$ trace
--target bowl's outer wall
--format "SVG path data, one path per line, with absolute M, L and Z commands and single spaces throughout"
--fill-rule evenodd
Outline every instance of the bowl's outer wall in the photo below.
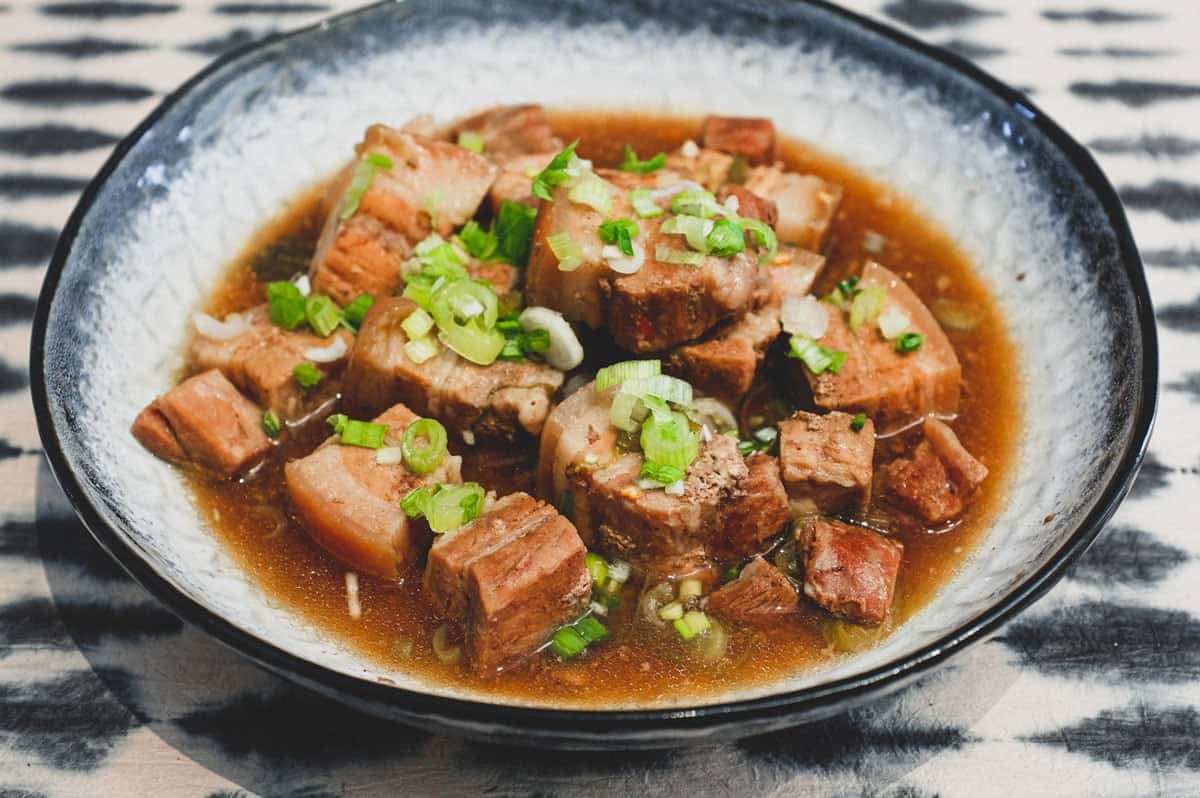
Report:
M 956 60 L 838 10 L 815 4 L 710 3 L 685 15 L 662 2 L 472 3 L 383 4 L 221 60 L 174 94 L 120 148 L 88 190 L 62 236 L 37 310 L 31 366 L 39 423 L 55 475 L 100 543 L 175 611 L 271 669 L 372 711 L 433 727 L 494 739 L 499 735 L 559 745 L 669 744 L 814 720 L 898 686 L 990 629 L 1045 590 L 1093 537 L 1127 491 L 1148 438 L 1158 382 L 1153 318 L 1137 254 L 1116 195 L 1087 153 L 1023 98 Z M 1026 431 L 1008 508 L 982 550 L 940 598 L 876 652 L 832 669 L 699 706 L 590 713 L 500 705 L 382 672 L 268 603 L 199 524 L 177 475 L 139 449 L 125 433 L 136 409 L 169 383 L 189 312 L 252 229 L 303 186 L 332 170 L 364 123 L 430 110 L 443 117 L 497 100 L 536 99 L 556 104 L 637 105 L 674 111 L 756 113 L 775 116 L 786 133 L 813 140 L 899 188 L 956 237 L 997 292 L 1022 352 Z M 461 52 L 464 66 L 441 72 L 421 71 L 422 56 Z M 540 69 L 550 42 L 561 49 L 562 71 Z M 643 67 L 621 47 L 648 41 Z M 724 81 L 736 96 L 715 99 L 707 87 Z M 590 71 L 604 78 L 581 86 Z

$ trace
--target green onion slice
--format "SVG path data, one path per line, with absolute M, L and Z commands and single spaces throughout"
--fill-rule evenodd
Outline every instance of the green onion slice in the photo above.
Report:
M 689 406 L 693 398 L 693 390 L 690 383 L 675 377 L 660 374 L 647 377 L 631 377 L 622 382 L 621 393 L 632 394 L 641 397 L 656 397 L 683 407 Z
M 741 227 L 736 223 L 728 219 L 718 219 L 714 223 L 706 239 L 706 246 L 705 251 L 714 256 L 724 258 L 731 257 L 745 250 L 745 235 Z
M 860 412 L 852 419 L 850 426 L 852 430 L 857 432 L 862 430 L 866 424 L 867 418 L 866 414 L 864 412 Z
M 612 186 L 604 180 L 594 175 L 590 174 L 584 176 L 569 189 L 568 198 L 571 202 L 588 206 L 605 216 L 609 215 L 612 210 Z
M 425 516 L 433 492 L 431 488 L 423 486 L 410 490 L 401 501 L 401 509 L 410 518 L 421 518 Z
M 697 216 L 710 219 L 719 214 L 726 215 L 730 212 L 718 203 L 711 192 L 695 190 L 685 190 L 675 195 L 672 200 L 671 209 L 674 214 Z
M 342 320 L 342 313 L 332 299 L 323 295 L 314 295 L 306 298 L 305 307 L 306 316 L 310 326 L 318 336 L 325 337 L 331 334 L 340 324 Z
M 305 298 L 296 285 L 288 281 L 277 281 L 267 284 L 267 294 L 270 320 L 275 325 L 282 328 L 291 330 L 303 323 L 307 317 Z
M 558 267 L 560 271 L 573 271 L 583 264 L 583 255 L 580 247 L 567 232 L 559 232 L 548 236 L 546 240 L 548 245 L 558 261 Z
M 607 581 L 608 569 L 607 563 L 604 558 L 599 555 L 589 551 L 585 556 L 585 564 L 592 579 L 593 584 L 597 586 L 601 586 Z
M 645 458 L 658 464 L 686 470 L 699 453 L 699 436 L 691 430 L 688 420 L 682 413 L 672 413 L 668 420 L 662 420 L 654 415 L 649 416 L 643 425 L 640 439 Z
M 541 199 L 548 201 L 552 201 L 551 189 L 567 181 L 570 177 L 566 170 L 574 154 L 580 140 L 576 139 L 559 152 L 542 171 L 534 177 L 531 188 L 532 194 Z
M 857 333 L 864 324 L 874 324 L 882 311 L 887 295 L 886 287 L 878 286 L 872 286 L 856 292 L 851 305 L 849 323 L 851 330 Z
M 715 228 L 714 221 L 698 216 L 680 214 L 664 221 L 660 229 L 663 234 L 679 234 L 685 236 L 689 247 L 698 252 L 708 253 L 708 236 Z
M 445 427 L 433 418 L 419 418 L 407 426 L 402 437 L 401 446 L 404 464 L 417 475 L 427 475 L 441 465 L 447 454 L 447 433 Z
M 767 263 L 774 259 L 778 249 L 778 241 L 774 230 L 767 224 L 757 219 L 747 218 L 740 218 L 736 221 L 742 229 L 751 234 L 760 250 L 759 263 Z
M 342 314 L 343 320 L 352 330 L 357 331 L 361 326 L 366 314 L 374 304 L 374 300 L 372 296 L 364 293 L 360 295 L 342 309 Z
M 469 482 L 458 485 L 440 485 L 438 490 L 429 498 L 424 514 L 432 530 L 436 533 L 442 533 L 462 527 L 480 515 L 485 497 L 484 489 L 477 483 Z
M 293 376 L 299 385 L 306 390 L 316 386 L 322 380 L 323 375 L 313 364 L 306 362 L 302 362 L 293 367 Z
M 262 421 L 262 428 L 265 434 L 271 438 L 276 438 L 279 436 L 281 429 L 280 419 L 273 409 L 269 409 L 263 414 Z
M 504 346 L 505 340 L 504 335 L 494 328 L 498 315 L 498 300 L 490 285 L 480 281 L 462 280 L 446 284 L 435 292 L 431 300 L 431 313 L 439 329 L 439 336 L 444 343 L 461 356 L 480 365 L 488 365 L 495 361 Z
M 923 340 L 923 334 L 909 332 L 901 335 L 897 340 L 896 347 L 896 351 L 903 353 L 907 353 L 917 351 L 922 346 Z
M 496 255 L 501 259 L 516 266 L 525 266 L 528 261 L 537 209 L 511 200 L 504 200 L 501 204 L 493 228 L 497 240 Z
M 655 259 L 660 262 L 669 264 L 693 266 L 704 265 L 705 257 L 704 253 L 679 250 L 659 243 L 655 249 Z
M 462 148 L 479 154 L 483 154 L 485 143 L 483 136 L 476 132 L 472 131 L 461 131 L 457 138 L 457 145 Z
M 483 229 L 473 218 L 458 232 L 458 239 L 466 250 L 471 256 L 481 260 L 486 260 L 496 254 L 498 246 L 498 239 L 495 233 Z
M 600 369 L 596 374 L 595 383 L 595 392 L 600 393 L 614 385 L 618 385 L 630 379 L 655 376 L 661 374 L 661 361 L 656 359 L 640 360 L 622 361 Z
M 622 218 L 603 222 L 599 225 L 598 232 L 599 237 L 605 244 L 615 244 L 623 254 L 631 256 L 634 254 L 632 239 L 639 235 L 640 229 L 636 223 L 629 219 Z
M 624 148 L 624 159 L 619 169 L 639 174 L 647 174 L 662 168 L 666 163 L 666 155 L 663 151 L 645 160 L 639 160 L 634 149 L 627 143 Z
M 418 339 L 427 335 L 434 326 L 434 319 L 428 312 L 421 308 L 416 308 L 400 325 L 409 339 Z
M 570 626 L 559 628 L 551 637 L 551 647 L 555 654 L 565 660 L 571 659 L 583 652 L 589 644 L 577 630 Z
M 639 475 L 642 478 L 649 479 L 660 483 L 664 485 L 668 485 L 684 478 L 685 474 L 684 470 L 674 466 L 657 463 L 650 461 L 645 461 Z
M 846 352 L 827 349 L 808 336 L 800 335 L 791 335 L 788 356 L 802 361 L 812 374 L 818 375 L 828 370 L 832 373 L 837 374 L 843 366 L 847 356 Z
M 648 218 L 658 216 L 662 214 L 663 210 L 653 199 L 650 189 L 646 188 L 635 188 L 630 191 L 630 201 L 635 212 L 640 218 Z
M 425 337 L 408 341 L 404 346 L 405 355 L 416 364 L 421 364 L 437 355 L 439 348 L 436 340 L 431 337 Z
M 394 165 L 390 158 L 380 153 L 370 153 L 355 165 L 350 184 L 344 195 L 340 218 L 346 220 L 353 216 L 357 211 L 363 196 L 372 184 L 377 172 L 383 169 L 391 169 Z

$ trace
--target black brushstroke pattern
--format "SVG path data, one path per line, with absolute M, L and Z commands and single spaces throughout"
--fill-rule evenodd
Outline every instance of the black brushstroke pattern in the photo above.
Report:
M 16 266 L 40 264 L 48 259 L 53 250 L 57 237 L 56 230 L 30 226 L 24 224 L 0 221 L 0 269 Z
M 36 298 L 22 294 L 6 293 L 0 295 L 0 327 L 31 321 L 36 304 Z
M 429 735 L 359 713 L 308 691 L 285 687 L 272 694 L 250 693 L 239 695 L 217 706 L 200 708 L 179 718 L 175 723 L 187 733 L 211 739 L 227 756 L 239 759 L 252 755 L 264 758 L 273 768 L 319 760 L 323 763 L 385 756 L 400 756 L 417 753 Z M 313 727 L 312 718 L 321 718 L 319 728 Z
M 1190 561 L 1191 557 L 1187 551 L 1165 543 L 1146 531 L 1130 527 L 1113 527 L 1106 530 L 1069 572 L 1070 578 L 1083 582 L 1105 586 L 1113 584 L 1148 585 L 1162 580 L 1176 568 Z
M 1200 296 L 1190 302 L 1168 304 L 1159 308 L 1156 312 L 1156 316 L 1159 322 L 1166 327 L 1184 332 L 1200 332 Z
M 118 141 L 118 137 L 96 130 L 53 124 L 35 126 L 0 129 L 0 151 L 16 155 L 29 156 L 53 155 L 78 152 L 110 146 Z
M 0 683 L 0 734 L 10 748 L 36 757 L 52 767 L 70 771 L 91 771 L 102 765 L 114 748 L 139 725 L 138 720 L 108 693 L 104 683 L 130 681 L 127 673 L 111 669 L 68 671 L 47 680 L 25 684 Z
M 1200 402 L 1200 371 L 1191 371 L 1182 375 L 1182 379 L 1167 383 L 1165 387 L 1169 390 L 1185 393 L 1189 395 L 1193 401 Z
M 76 580 L 77 571 L 85 572 L 90 579 L 127 583 L 131 581 L 127 573 L 109 556 L 100 547 L 77 518 L 40 519 L 35 522 L 9 522 L 0 526 L 0 541 L 8 537 L 14 541 L 12 554 L 16 556 L 35 557 L 41 560 L 51 574 L 65 572 L 64 580 Z M 40 473 L 39 478 L 51 479 L 48 474 Z M 0 543 L 0 553 L 4 553 L 3 543 Z
M 36 556 L 38 538 L 36 524 L 29 522 L 7 521 L 0 524 L 0 557 L 18 557 L 30 559 Z
M 184 45 L 181 49 L 206 55 L 215 56 L 233 48 L 242 46 L 271 34 L 274 30 L 269 30 L 257 32 L 242 28 L 237 28 L 222 36 L 217 36 Z
M 1024 615 L 1014 621 L 998 639 L 1014 651 L 1023 664 L 1055 675 L 1104 677 L 1113 681 L 1175 683 L 1189 682 L 1200 677 L 1200 620 L 1184 611 L 1098 601 L 1062 607 L 1048 614 Z
M 844 767 L 847 763 L 862 759 L 865 753 L 878 753 L 888 759 L 913 757 L 929 751 L 956 750 L 974 740 L 966 730 L 950 725 L 935 727 L 905 724 L 902 718 L 895 717 L 888 724 L 876 724 L 869 721 L 870 712 L 846 713 L 820 723 L 743 740 L 739 744 L 748 754 L 792 767 Z
M 1152 450 L 1146 454 L 1141 468 L 1129 493 L 1130 498 L 1137 499 L 1143 499 L 1151 496 L 1166 488 L 1169 484 L 1169 476 L 1175 470 L 1161 462 Z
M 238 16 L 259 14 L 266 15 L 303 14 L 327 12 L 331 7 L 323 4 L 305 3 L 258 3 L 242 2 L 240 3 L 225 3 L 217 5 L 213 10 L 218 14 Z
M 1118 191 L 1127 206 L 1139 210 L 1157 212 L 1175 221 L 1188 221 L 1200 218 L 1200 186 L 1184 183 L 1174 180 L 1159 179 L 1146 186 L 1125 186 Z
M 1071 83 L 1068 88 L 1074 95 L 1091 100 L 1113 100 L 1130 107 L 1144 107 L 1158 102 L 1189 99 L 1200 96 L 1200 85 L 1158 81 L 1128 80 L 1117 80 L 1109 82 L 1097 82 L 1083 81 Z
M 0 196 L 18 197 L 43 196 L 55 196 L 78 193 L 87 185 L 87 181 L 82 179 L 52 175 L 24 174 L 0 174 Z
M 1177 269 L 1193 268 L 1200 267 L 1200 250 L 1194 249 L 1187 250 L 1175 249 L 1143 250 L 1142 255 L 1144 261 L 1149 265 Z
M 0 361 L 0 395 L 24 389 L 28 386 L 28 374 L 25 368 L 18 368 Z
M 1195 745 L 1200 732 L 1200 715 L 1193 707 L 1160 707 L 1137 702 L 1123 708 L 1103 711 L 1098 715 L 1064 728 L 1032 735 L 1027 739 L 1033 742 L 1062 748 L 1123 769 L 1131 768 L 1148 769 L 1156 772 L 1181 769 L 1200 770 L 1200 746 Z
M 1174 159 L 1186 157 L 1200 153 L 1200 140 L 1183 138 L 1175 135 L 1165 134 L 1161 135 L 1145 135 L 1135 138 L 1103 138 L 1092 141 L 1089 146 L 1096 151 L 1108 154 L 1144 154 L 1155 158 Z
M 85 36 L 73 39 L 17 43 L 11 47 L 17 51 L 52 55 L 77 60 L 144 50 L 149 46 L 136 42 Z
M 48 798 L 45 793 L 28 790 L 23 788 L 0 786 L 0 798 Z M 0 8 L 0 13 L 5 9 Z
M 89 2 L 62 2 L 45 4 L 40 7 L 42 13 L 50 16 L 71 17 L 79 17 L 91 19 L 130 18 L 145 16 L 170 14 L 178 10 L 180 5 L 175 4 L 140 2 L 125 2 L 118 0 L 98 0 Z
M 1153 21 L 1161 19 L 1161 15 L 1152 13 L 1134 12 L 1128 12 L 1103 8 L 1093 8 L 1079 11 L 1051 10 L 1043 11 L 1042 15 L 1045 19 L 1056 22 L 1071 21 L 1083 21 L 1095 24 L 1105 24 Z
M 982 10 L 968 4 L 954 0 L 894 0 L 883 7 L 884 13 L 890 17 L 914 28 L 927 29 L 944 26 L 949 27 L 964 25 L 985 17 L 999 15 L 995 12 Z
M 68 648 L 76 646 L 93 647 L 108 639 L 130 642 L 180 633 L 183 627 L 179 618 L 153 602 L 115 605 L 103 599 L 83 602 L 66 601 L 60 596 L 57 603 L 47 598 L 33 597 L 8 603 L 0 607 L 0 659 L 12 653 L 13 647 L 22 646 Z
M 145 86 L 107 81 L 90 81 L 75 79 L 53 79 L 45 80 L 14 82 L 0 89 L 0 98 L 33 105 L 50 106 L 89 105 L 135 101 L 153 96 L 155 91 Z
M 27 450 L 21 447 L 14 445 L 4 438 L 0 438 L 0 461 L 2 461 L 29 454 L 36 454 L 40 452 L 34 450 Z
M 1096 57 L 1112 59 L 1149 59 L 1173 55 L 1174 51 L 1166 49 L 1154 49 L 1108 46 L 1099 48 L 1085 47 L 1062 48 L 1058 50 L 1059 54 L 1069 57 Z
M 942 48 L 968 59 L 975 60 L 983 60 L 1003 55 L 1007 52 L 1005 49 L 982 43 L 969 40 L 955 38 L 938 44 Z

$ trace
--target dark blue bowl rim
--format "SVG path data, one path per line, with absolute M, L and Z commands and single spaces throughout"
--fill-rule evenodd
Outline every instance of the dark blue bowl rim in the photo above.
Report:
M 116 148 L 86 189 L 59 237 L 37 304 L 31 336 L 30 384 L 39 433 L 53 474 L 89 532 L 130 575 L 173 612 L 268 670 L 358 706 L 420 725 L 434 725 L 443 729 L 502 728 L 534 738 L 595 741 L 676 731 L 685 734 L 774 721 L 781 724 L 830 713 L 923 674 L 975 641 L 991 633 L 1047 592 L 1093 541 L 1130 490 L 1146 452 L 1158 406 L 1158 337 L 1144 268 L 1121 202 L 1110 182 L 1087 150 L 1020 92 L 995 79 L 965 59 L 875 21 L 822 0 L 792 0 L 804 2 L 952 70 L 1019 111 L 1059 150 L 1097 197 L 1112 228 L 1132 291 L 1142 350 L 1141 390 L 1136 397 L 1131 430 L 1112 475 L 1086 517 L 1050 560 L 989 609 L 937 640 L 891 663 L 854 676 L 777 694 L 702 706 L 639 710 L 566 710 L 526 707 L 441 696 L 365 680 L 332 671 L 254 636 L 178 590 L 109 525 L 88 498 L 62 444 L 52 418 L 44 362 L 50 308 L 80 226 L 104 184 L 134 144 L 177 102 L 219 69 L 256 50 L 315 31 L 330 20 L 269 37 L 225 53 L 173 91 Z M 392 2 L 385 0 L 329 18 L 334 21 L 369 13 Z

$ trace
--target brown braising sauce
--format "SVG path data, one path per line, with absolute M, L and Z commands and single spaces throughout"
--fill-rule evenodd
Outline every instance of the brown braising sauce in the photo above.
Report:
M 318 547 L 289 519 L 282 465 L 311 451 L 329 432 L 318 422 L 286 442 L 248 479 L 226 482 L 191 476 L 198 503 L 214 531 L 272 599 L 301 615 L 325 633 L 386 666 L 409 672 L 434 683 L 482 688 L 492 695 L 555 705 L 599 708 L 687 699 L 699 701 L 728 689 L 752 686 L 789 675 L 828 658 L 845 655 L 826 642 L 831 616 L 804 599 L 802 614 L 771 630 L 730 629 L 727 656 L 707 664 L 672 632 L 632 620 L 637 612 L 636 588 L 626 587 L 624 602 L 607 619 L 614 636 L 575 661 L 562 663 L 547 654 L 536 654 L 528 664 L 482 683 L 460 666 L 441 663 L 433 653 L 431 635 L 441 622 L 425 606 L 419 571 L 396 583 L 359 574 L 361 618 L 348 615 L 344 567 Z M 850 167 L 799 144 L 784 141 L 779 154 L 790 169 L 815 174 L 844 187 L 845 195 L 827 247 L 828 265 L 815 291 L 821 295 L 871 257 L 902 276 L 928 305 L 939 299 L 958 301 L 980 313 L 978 324 L 966 333 L 946 330 L 962 362 L 964 389 L 960 415 L 954 426 L 964 445 L 990 468 L 990 474 L 959 523 L 946 531 L 895 529 L 905 547 L 895 606 L 883 634 L 926 604 L 979 542 L 1003 500 L 1020 423 L 1014 351 L 990 294 L 952 242 L 888 189 L 869 180 Z M 623 144 L 632 144 L 642 156 L 675 148 L 699 133 L 700 120 L 632 114 L 570 112 L 550 115 L 557 134 L 565 141 L 580 138 L 579 153 L 603 166 L 620 163 Z M 323 191 L 318 188 L 297 199 L 289 210 L 263 228 L 232 266 L 204 309 L 218 316 L 265 302 L 265 292 L 252 267 L 262 253 L 291 235 L 315 241 L 322 218 Z M 464 476 L 502 494 L 521 489 L 532 492 L 536 445 L 526 452 L 487 452 L 463 445 L 451 435 L 451 451 L 464 457 Z M 864 242 L 877 233 L 887 241 L 882 252 L 869 253 Z

